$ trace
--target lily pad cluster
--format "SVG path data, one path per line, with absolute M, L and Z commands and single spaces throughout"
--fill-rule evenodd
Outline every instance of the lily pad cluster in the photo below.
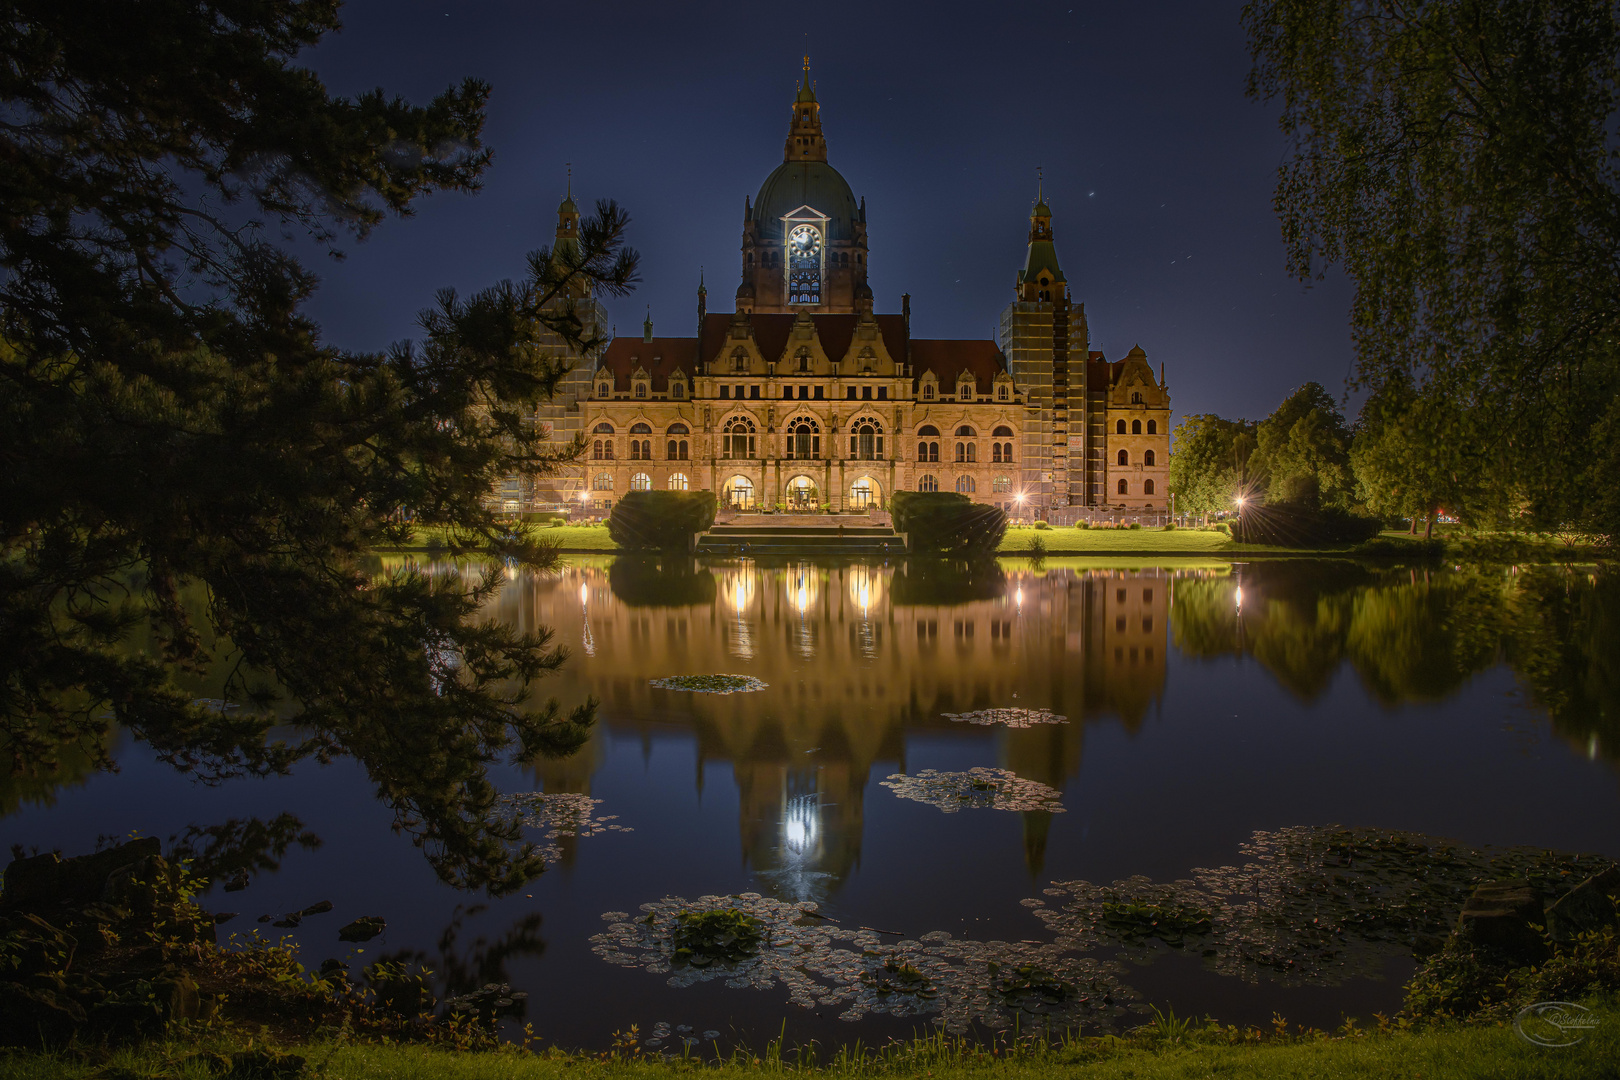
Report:
M 1019 729 L 1049 724 L 1065 724 L 1069 722 L 1067 717 L 1045 709 L 1015 708 L 993 708 L 963 713 L 943 713 L 944 717 L 955 722 L 962 722 L 984 726 L 1000 725 L 1008 728 Z
M 1216 970 L 1256 982 L 1262 975 L 1288 983 L 1333 984 L 1350 977 L 1377 975 L 1390 955 L 1439 944 L 1477 883 L 1498 878 L 1528 878 L 1550 894 L 1566 889 L 1608 864 L 1603 858 L 1524 848 L 1480 850 L 1413 833 L 1325 826 L 1258 832 L 1241 849 L 1244 865 L 1195 870 L 1190 879 L 1162 884 L 1138 876 L 1105 886 L 1082 881 L 1056 883 L 1044 892 L 1057 901 L 1026 900 L 1063 946 L 1084 950 L 1107 946 L 1143 949 L 1161 946 L 1199 950 Z
M 756 691 L 767 688 L 768 684 L 754 677 L 728 674 L 682 675 L 650 680 L 650 685 L 658 688 L 703 693 L 727 694 Z
M 756 954 L 760 946 L 763 924 L 756 918 L 737 908 L 684 912 L 676 917 L 672 935 L 673 951 L 670 958 L 675 965 L 688 964 L 699 969 L 717 961 L 741 961 Z
M 1118 965 L 1037 943 L 959 940 L 942 931 L 889 943 L 875 931 L 845 928 L 818 914 L 815 902 L 788 903 L 751 892 L 732 896 L 674 897 L 643 905 L 635 918 L 624 912 L 607 912 L 608 929 L 591 939 L 593 950 L 610 963 L 668 975 L 669 986 L 682 987 L 722 978 L 732 988 L 770 989 L 781 983 L 797 1007 L 838 1009 L 840 1018 L 854 1021 L 869 1015 L 915 1016 L 935 1015 L 947 1030 L 964 1031 L 976 1024 L 1002 1029 L 1014 1026 L 1094 1024 L 1122 1014 L 1133 995 L 1120 981 Z M 734 947 L 730 956 L 701 953 L 709 961 L 699 966 L 681 951 L 693 948 L 693 927 L 713 941 L 744 926 L 759 931 L 754 951 Z
M 610 831 L 633 832 L 633 827 L 617 824 L 618 815 L 595 816 L 595 810 L 603 801 L 581 793 L 524 792 L 501 795 L 498 801 L 504 810 L 516 813 L 521 824 L 539 830 L 544 834 L 543 857 L 547 859 L 560 858 L 560 851 L 554 842 L 561 837 L 582 838 Z
M 1014 811 L 1040 811 L 1059 813 L 1064 811 L 1059 791 L 1039 782 L 1021 778 L 1009 770 L 981 767 L 975 767 L 963 772 L 940 772 L 928 768 L 913 774 L 892 774 L 880 783 L 902 798 L 935 806 L 948 813 L 967 808 L 989 808 Z

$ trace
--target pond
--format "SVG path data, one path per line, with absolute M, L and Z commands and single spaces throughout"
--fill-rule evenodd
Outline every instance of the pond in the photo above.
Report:
M 512 577 L 488 612 L 525 629 L 553 628 L 572 659 L 541 691 L 571 706 L 593 695 L 601 704 L 593 738 L 576 756 L 497 770 L 494 779 L 552 856 L 547 873 L 505 898 L 459 892 L 440 882 L 353 760 L 307 761 L 287 776 L 198 785 L 130 739 L 114 747 L 117 773 L 88 773 L 67 754 L 54 774 L 6 778 L 0 798 L 5 843 L 75 853 L 131 833 L 261 849 L 244 890 L 211 889 L 203 905 L 241 913 L 221 930 L 289 936 L 312 968 L 328 957 L 411 959 L 430 969 L 444 995 L 510 982 L 537 1033 L 570 1046 L 599 1047 L 633 1023 L 671 1049 L 684 1037 L 760 1043 L 785 1028 L 790 1041 L 867 1042 L 942 1022 L 956 1029 L 1009 1022 L 1131 1026 L 1145 1003 L 1269 1028 L 1272 1014 L 1323 1027 L 1398 1010 L 1414 958 L 1454 916 L 1469 882 L 1496 871 L 1568 873 L 1595 863 L 1498 850 L 1518 845 L 1620 859 L 1620 581 L 1592 567 L 1393 567 L 1342 561 L 1011 561 L 974 569 L 934 563 L 696 561 L 574 557 L 558 575 Z M 386 919 L 386 933 L 364 944 L 339 942 L 337 927 L 369 914 Z M 284 929 L 273 922 L 324 900 L 334 907 Z

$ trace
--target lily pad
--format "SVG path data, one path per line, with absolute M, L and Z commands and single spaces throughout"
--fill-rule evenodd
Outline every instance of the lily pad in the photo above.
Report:
M 711 674 L 707 675 L 682 675 L 650 680 L 650 686 L 664 689 L 704 693 L 727 694 L 763 690 L 769 685 L 756 678 L 729 674 Z
M 543 832 L 542 857 L 550 862 L 561 858 L 561 851 L 556 842 L 560 837 L 581 838 L 611 831 L 629 832 L 634 829 L 617 823 L 617 815 L 595 816 L 595 810 L 604 801 L 579 793 L 523 792 L 499 796 L 498 805 L 506 812 L 515 813 L 520 824 Z
M 997 725 L 1015 729 L 1027 728 L 1040 725 L 1069 723 L 1068 718 L 1045 709 L 1013 708 L 993 708 L 964 713 L 947 713 L 941 714 L 949 720 L 983 726 Z
M 981 767 L 974 767 L 965 772 L 942 772 L 926 769 L 913 774 L 892 774 L 880 783 L 902 798 L 935 806 L 947 813 L 966 808 L 990 808 L 1015 811 L 1064 812 L 1060 791 L 1038 782 L 1024 779 L 1009 770 Z

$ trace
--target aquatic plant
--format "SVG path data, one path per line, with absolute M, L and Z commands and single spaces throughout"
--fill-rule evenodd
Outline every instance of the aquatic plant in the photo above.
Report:
M 880 782 L 902 798 L 935 806 L 948 813 L 965 808 L 988 808 L 1017 811 L 1031 810 L 1058 813 L 1064 811 L 1059 791 L 1041 783 L 1021 778 L 1009 770 L 975 767 L 965 772 L 940 772 L 927 768 L 914 774 L 894 774 Z
M 769 685 L 756 678 L 727 674 L 713 675 L 681 675 L 649 680 L 651 686 L 664 689 L 705 693 L 727 694 L 763 690 Z
M 935 1014 L 946 1031 L 959 1032 L 979 1024 L 999 1030 L 1049 1023 L 1058 1028 L 1083 1022 L 1100 1025 L 1123 1013 L 1133 995 L 1120 981 L 1118 964 L 1069 954 L 1061 947 L 1030 942 L 959 940 L 942 931 L 884 945 L 882 933 L 866 928 L 846 928 L 818 912 L 815 902 L 788 903 L 751 892 L 728 896 L 703 896 L 692 902 L 676 896 L 643 905 L 637 918 L 623 912 L 606 912 L 609 929 L 591 938 L 593 950 L 607 962 L 669 975 L 668 984 L 677 988 L 722 978 L 732 988 L 770 989 L 781 982 L 794 1006 L 837 1010 L 841 1019 L 854 1021 L 869 1015 L 912 1016 Z M 756 951 L 743 957 L 717 958 L 702 966 L 678 962 L 685 926 L 734 926 L 745 917 L 757 922 L 760 937 Z M 714 914 L 724 914 L 730 922 L 713 921 Z
M 736 907 L 716 910 L 685 912 L 676 917 L 672 934 L 673 951 L 671 957 L 673 963 L 704 967 L 716 961 L 740 961 L 757 953 L 761 940 L 763 923 Z
M 1103 886 L 1084 881 L 1056 882 L 1044 892 L 1059 903 L 1055 908 L 1036 898 L 1024 901 L 1066 947 L 1083 950 L 1109 946 L 1199 948 L 1216 970 L 1256 982 L 1262 975 L 1288 983 L 1335 983 L 1351 977 L 1380 975 L 1385 960 L 1397 952 L 1437 948 L 1475 885 L 1490 879 L 1523 878 L 1553 894 L 1608 866 L 1606 858 L 1527 848 L 1479 850 L 1415 833 L 1335 826 L 1301 827 L 1257 833 L 1239 849 L 1248 860 L 1243 865 L 1194 870 L 1190 879 L 1163 884 L 1138 876 Z
M 497 804 L 503 811 L 515 814 L 522 825 L 542 831 L 545 840 L 538 849 L 547 862 L 561 858 L 561 852 L 556 842 L 559 837 L 582 838 L 610 831 L 633 832 L 633 827 L 617 824 L 618 815 L 593 816 L 596 808 L 604 801 L 581 793 L 521 792 L 498 796 Z
M 941 715 L 950 720 L 984 726 L 1001 725 L 1010 728 L 1026 728 L 1044 724 L 1055 724 L 1068 723 L 1068 718 L 1045 709 L 1015 708 L 993 708 L 964 713 L 945 713 Z

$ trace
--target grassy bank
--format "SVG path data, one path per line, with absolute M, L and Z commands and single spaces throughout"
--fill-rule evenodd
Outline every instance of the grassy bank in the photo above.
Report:
M 1355 1031 L 1290 1035 L 1160 1022 L 1126 1037 L 1072 1037 L 1056 1048 L 989 1047 L 940 1038 L 893 1044 L 878 1051 L 822 1053 L 821 1059 L 772 1045 L 756 1055 L 740 1051 L 722 1055 L 694 1047 L 686 1058 L 645 1060 L 632 1048 L 595 1056 L 507 1047 L 496 1051 L 456 1051 L 421 1045 L 386 1045 L 325 1042 L 290 1048 L 306 1060 L 302 1070 L 284 1058 L 279 1075 L 287 1080 L 302 1074 L 334 1080 L 629 1080 L 701 1070 L 715 1076 L 791 1073 L 820 1075 L 916 1077 L 920 1080 L 978 1077 L 1030 1080 L 1067 1076 L 1099 1080 L 1171 1080 L 1215 1076 L 1296 1080 L 1355 1080 L 1390 1077 L 1421 1077 L 1425 1080 L 1580 1080 L 1613 1076 L 1620 1057 L 1620 1008 L 1614 999 L 1588 1000 L 1598 1024 L 1579 1046 L 1553 1050 L 1530 1044 L 1506 1026 L 1456 1024 L 1422 1030 Z M 202 1044 L 166 1042 L 110 1053 L 17 1053 L 0 1059 L 0 1070 L 11 1080 L 100 1080 L 115 1076 L 136 1080 L 213 1080 L 241 1044 L 213 1041 Z M 257 1075 L 277 1076 L 275 1065 L 261 1060 Z

